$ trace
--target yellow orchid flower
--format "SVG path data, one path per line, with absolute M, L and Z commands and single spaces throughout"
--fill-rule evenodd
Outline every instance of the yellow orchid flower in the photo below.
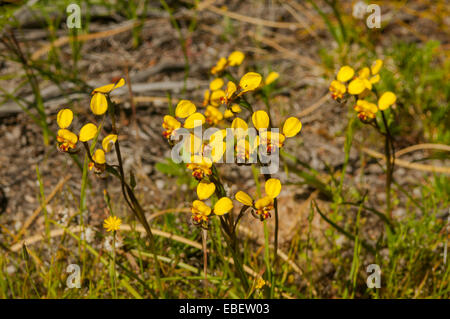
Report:
M 94 89 L 91 94 L 92 96 L 91 100 L 90 105 L 92 112 L 96 115 L 101 115 L 105 113 L 108 107 L 106 95 L 108 95 L 115 89 L 121 87 L 125 84 L 125 80 L 122 78 L 114 83 L 110 84 Z
M 200 181 L 201 180 L 206 176 L 208 176 L 212 174 L 211 168 L 212 164 L 212 162 L 209 158 L 197 155 L 195 155 L 191 157 L 191 163 L 187 164 L 187 168 L 193 171 L 192 174 L 193 177 Z
M 342 99 L 347 90 L 346 85 L 336 80 L 333 80 L 330 85 L 329 90 L 331 93 L 331 95 L 334 100 L 341 99 Z
M 269 153 L 274 150 L 274 146 L 275 147 L 281 148 L 286 138 L 295 137 L 301 130 L 302 126 L 301 121 L 294 117 L 291 117 L 286 120 L 283 125 L 282 132 L 284 133 L 279 133 L 268 131 L 267 130 L 269 126 L 269 116 L 266 111 L 262 110 L 258 110 L 252 114 L 252 121 L 255 128 L 260 131 L 260 143 L 267 147 L 267 152 Z
M 216 215 L 223 215 L 229 212 L 233 209 L 233 204 L 231 200 L 227 197 L 221 197 L 215 204 L 213 210 L 207 205 L 203 202 L 199 200 L 195 200 L 192 204 L 191 212 L 192 216 L 193 223 L 197 225 L 202 224 L 202 226 L 206 227 L 208 222 L 208 218 L 212 211 Z
M 219 106 L 222 102 L 222 101 L 226 96 L 226 92 L 220 89 L 215 91 L 214 90 L 211 94 L 210 99 L 210 104 L 213 106 Z
M 86 142 L 92 139 L 97 135 L 98 129 L 96 125 L 92 123 L 87 123 L 81 128 L 79 136 L 79 140 L 82 142 Z
M 264 81 L 265 85 L 269 85 L 275 81 L 279 78 L 279 73 L 275 72 L 270 72 L 267 76 Z
M 57 133 L 58 148 L 60 151 L 67 152 L 70 150 L 68 149 L 74 149 L 78 140 L 78 139 L 77 135 L 70 131 L 66 129 L 59 129 Z
M 57 123 L 60 128 L 57 133 L 56 137 L 58 144 L 58 149 L 63 152 L 67 152 L 71 149 L 75 149 L 78 139 L 76 134 L 67 129 L 71 125 L 73 118 L 73 112 L 69 109 L 61 109 L 57 115 Z
M 199 126 L 204 124 L 206 120 L 203 114 L 196 112 L 196 107 L 191 101 L 187 100 L 181 100 L 177 105 L 175 112 L 175 116 L 178 118 L 186 118 L 183 127 L 189 129 Z M 173 127 L 179 125 L 173 121 L 173 117 L 164 118 L 169 122 L 163 123 L 163 127 L 167 125 L 167 130 L 164 134 L 170 136 L 174 131 Z
M 238 191 L 235 195 L 235 199 L 240 202 L 246 206 L 252 207 L 256 216 L 263 220 L 271 216 L 270 212 L 273 208 L 274 199 L 278 196 L 281 191 L 281 183 L 279 179 L 271 178 L 265 182 L 265 190 L 266 196 L 256 200 L 256 201 L 249 195 L 243 191 Z
M 245 57 L 244 53 L 243 53 L 240 51 L 233 51 L 228 57 L 228 61 L 227 61 L 229 66 L 239 66 L 243 61 Z
M 385 110 L 395 103 L 396 101 L 396 95 L 392 92 L 389 91 L 382 94 L 378 101 L 378 108 L 383 111 L 384 110 Z
M 252 91 L 256 89 L 260 86 L 262 80 L 262 76 L 259 74 L 255 72 L 248 72 L 240 79 L 239 86 L 241 90 L 239 94 L 237 95 L 239 96 L 247 92 Z
M 116 231 L 120 229 L 120 226 L 122 223 L 121 219 L 115 216 L 109 216 L 108 218 L 104 220 L 104 222 L 103 227 L 109 232 Z
M 116 134 L 108 134 L 102 141 L 102 146 L 105 152 L 110 152 L 112 147 L 116 142 L 118 137 Z
M 198 198 L 201 200 L 205 200 L 209 198 L 215 192 L 216 188 L 215 184 L 211 182 L 207 182 L 201 181 L 197 186 L 196 190 Z
M 235 83 L 231 81 L 230 81 L 227 83 L 227 87 L 225 92 L 225 96 L 223 97 L 221 101 L 222 103 L 227 104 L 235 98 L 235 92 L 237 91 L 237 87 Z
M 366 120 L 371 119 L 375 118 L 375 114 L 377 113 L 378 109 L 377 105 L 374 104 L 364 100 L 357 100 L 357 102 L 353 109 L 357 112 L 358 112 L 358 118 L 362 121 L 368 121 Z
M 213 74 L 214 75 L 223 71 L 227 65 L 227 61 L 228 62 L 226 58 L 223 57 L 219 59 L 217 63 L 211 70 L 211 74 Z
M 216 125 L 221 121 L 223 120 L 223 116 L 222 112 L 218 109 L 212 106 L 208 106 L 205 111 L 206 122 L 211 125 Z
M 166 130 L 163 132 L 163 136 L 167 139 L 171 139 L 169 138 L 173 135 L 174 131 L 181 127 L 181 123 L 176 119 L 173 117 L 169 115 L 164 116 L 162 127 Z
M 211 91 L 215 91 L 221 89 L 223 87 L 224 83 L 223 79 L 221 78 L 217 78 L 210 82 L 210 89 Z

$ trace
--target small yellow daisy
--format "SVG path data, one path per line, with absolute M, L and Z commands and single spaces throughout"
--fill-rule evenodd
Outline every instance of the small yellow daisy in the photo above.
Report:
M 121 223 L 122 225 L 122 220 L 119 218 L 115 216 L 109 216 L 108 218 L 104 220 L 104 222 L 103 227 L 108 231 L 115 231 L 119 230 Z

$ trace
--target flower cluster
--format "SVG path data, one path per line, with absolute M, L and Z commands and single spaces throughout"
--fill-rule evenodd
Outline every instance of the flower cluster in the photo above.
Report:
M 89 148 L 88 142 L 97 137 L 99 133 L 99 127 L 93 123 L 88 123 L 82 126 L 78 135 L 68 129 L 72 123 L 73 119 L 73 112 L 69 109 L 61 109 L 57 115 L 57 123 L 60 128 L 57 133 L 57 146 L 59 151 L 71 153 L 75 152 L 78 141 L 86 144 L 87 148 Z M 122 77 L 119 81 L 95 89 L 91 94 L 91 98 L 90 107 L 92 112 L 96 115 L 104 115 L 108 109 L 109 102 L 108 101 L 110 93 L 115 89 L 122 86 L 126 83 Z M 111 151 L 112 145 L 116 143 L 118 136 L 115 134 L 108 134 L 102 141 L 102 149 L 96 149 L 94 153 L 89 156 L 91 160 L 89 164 L 89 169 L 93 169 L 97 173 L 102 173 L 105 169 L 106 165 L 105 152 Z
M 241 65 L 246 56 L 241 52 L 235 51 L 226 58 L 220 58 L 216 65 L 210 71 L 215 76 L 204 93 L 202 105 L 203 111 L 198 109 L 194 103 L 188 100 L 180 100 L 177 105 L 173 114 L 164 115 L 162 126 L 164 130 L 162 134 L 174 148 L 179 145 L 186 163 L 187 169 L 192 170 L 192 175 L 198 182 L 196 190 L 198 199 L 193 201 L 191 210 L 193 224 L 207 229 L 209 220 L 214 215 L 220 216 L 231 212 L 233 208 L 233 201 L 228 197 L 221 183 L 215 165 L 221 163 L 227 152 L 226 163 L 246 164 L 255 163 L 263 167 L 262 155 L 257 152 L 263 150 L 266 155 L 277 153 L 287 139 L 296 136 L 300 131 L 302 127 L 300 120 L 294 117 L 287 118 L 282 126 L 281 132 L 273 128 L 268 112 L 261 110 L 254 110 L 247 100 L 248 93 L 264 94 L 278 78 L 279 74 L 271 71 L 264 79 L 261 74 L 254 72 L 246 72 L 237 81 L 230 71 L 229 67 Z M 281 182 L 275 178 L 268 178 L 265 185 L 266 196 L 255 200 L 241 190 L 235 195 L 235 199 L 245 205 L 245 210 L 250 208 L 254 217 L 263 220 L 271 216 L 270 212 L 274 207 L 274 201 L 281 190 Z M 204 128 L 208 131 L 213 130 L 213 134 L 200 136 L 195 133 Z M 256 151 L 253 163 L 249 160 Z M 244 110 L 248 110 L 250 114 L 242 115 Z M 228 152 L 233 156 L 229 162 Z M 253 128 L 249 127 L 249 123 L 253 123 Z M 251 130 L 256 133 L 250 135 Z
M 373 120 L 375 117 L 377 112 L 385 110 L 394 104 L 396 100 L 396 97 L 394 93 L 389 91 L 383 93 L 377 100 L 379 101 L 374 101 L 370 94 L 373 93 L 377 99 L 378 95 L 374 87 L 380 80 L 380 75 L 379 73 L 383 65 L 383 61 L 378 59 L 369 67 L 364 67 L 356 73 L 354 69 L 347 65 L 340 68 L 337 75 L 336 79 L 332 81 L 329 88 L 332 98 L 339 101 L 344 98 L 347 93 L 354 96 L 356 101 L 353 109 L 358 113 L 358 117 L 361 121 L 366 122 Z

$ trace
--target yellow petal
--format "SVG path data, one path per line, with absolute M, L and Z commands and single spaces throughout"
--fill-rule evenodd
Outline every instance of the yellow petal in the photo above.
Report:
M 165 115 L 163 121 L 163 125 L 162 123 L 163 128 L 168 129 L 174 130 L 179 128 L 181 127 L 181 123 L 176 119 L 172 116 L 168 115 Z
M 367 79 L 370 75 L 370 69 L 367 67 L 365 67 L 358 72 L 358 77 L 362 79 Z
M 114 145 L 118 138 L 116 134 L 108 134 L 102 141 L 102 146 L 105 152 L 110 152 L 112 145 Z
M 231 53 L 228 58 L 228 64 L 231 66 L 236 66 L 240 65 L 243 61 L 245 57 L 244 53 L 243 53 L 239 51 L 235 51 Z
M 371 84 L 375 84 L 379 82 L 380 80 L 380 76 L 381 75 L 377 74 L 376 75 L 370 78 L 369 80 Z
M 214 183 L 204 182 L 200 182 L 197 186 L 197 195 L 200 200 L 205 200 L 207 199 L 214 193 L 216 188 Z
M 92 139 L 96 136 L 98 130 L 96 125 L 92 123 L 87 123 L 89 124 L 86 124 L 81 128 L 79 136 L 79 140 L 82 142 L 86 142 Z
M 91 99 L 90 106 L 93 113 L 97 115 L 101 115 L 105 113 L 108 107 L 107 99 L 106 98 L 104 94 L 100 93 L 95 93 L 92 97 Z
M 353 95 L 357 95 L 363 92 L 366 88 L 366 86 L 363 80 L 359 78 L 357 78 L 355 79 L 349 83 L 348 90 L 349 93 Z
M 253 199 L 246 193 L 242 191 L 238 191 L 235 195 L 235 199 L 243 204 L 247 206 L 252 206 L 253 204 Z
M 213 91 L 217 90 L 222 88 L 224 84 L 224 82 L 221 78 L 217 78 L 212 81 L 211 80 L 210 86 L 210 90 Z
M 225 109 L 224 116 L 226 118 L 230 118 L 234 116 L 234 114 L 231 110 L 227 109 L 226 111 Z
M 58 126 L 62 129 L 69 127 L 73 119 L 73 112 L 69 109 L 62 109 L 58 112 L 57 116 L 57 120 Z
M 195 127 L 200 126 L 204 124 L 206 120 L 203 114 L 197 112 L 190 115 L 186 120 L 184 124 L 184 127 L 187 129 L 191 129 Z
M 231 128 L 235 129 L 240 128 L 246 131 L 248 129 L 248 125 L 245 121 L 240 118 L 236 117 L 232 122 L 231 124 Z
M 188 153 L 192 155 L 196 154 L 197 153 L 201 150 L 202 144 L 202 139 L 197 136 L 193 134 L 190 134 L 189 137 L 184 139 L 184 150 Z
M 224 142 L 216 142 L 210 145 L 212 149 L 211 150 L 211 159 L 213 162 L 217 162 L 221 159 L 224 154 L 226 150 L 226 143 Z
M 214 213 L 217 215 L 223 215 L 227 213 L 233 209 L 233 204 L 230 198 L 226 197 L 223 197 L 217 201 L 214 207 Z
M 231 111 L 234 113 L 240 113 L 242 111 L 241 107 L 237 104 L 233 104 L 231 107 Z
M 376 62 L 375 60 L 371 66 L 371 71 L 372 75 L 374 75 L 378 74 L 383 64 L 383 61 L 381 59 L 377 59 Z
M 212 209 L 203 202 L 199 200 L 195 200 L 193 203 L 193 213 L 201 213 L 201 214 L 206 216 L 210 215 Z
M 274 205 L 273 204 L 273 198 L 269 197 L 270 196 L 266 196 L 262 198 L 257 200 L 254 205 L 256 209 L 261 209 L 266 207 Z
M 74 145 L 77 143 L 78 139 L 77 135 L 70 131 L 66 129 L 60 129 L 59 131 L 58 129 L 57 136 L 60 138 L 64 141 L 66 141 Z
M 214 74 L 221 72 L 226 67 L 227 63 L 227 59 L 223 57 L 219 59 L 216 65 L 211 69 L 211 73 Z
M 337 80 L 341 82 L 346 82 L 351 79 L 354 75 L 355 72 L 354 71 L 350 66 L 344 66 L 342 67 L 341 67 L 337 75 Z
M 233 95 L 236 92 L 237 88 L 235 83 L 231 81 L 230 81 L 227 83 L 226 94 L 227 99 L 230 99 Z
M 107 94 L 111 92 L 113 90 L 117 88 L 122 87 L 125 83 L 125 81 L 122 77 L 121 79 L 114 83 L 110 84 L 97 88 L 92 92 L 95 93 L 102 93 Z
M 250 91 L 254 90 L 259 87 L 260 84 L 262 80 L 262 76 L 260 74 L 253 72 L 247 72 L 240 80 L 239 85 L 242 89 L 241 93 L 240 94 Z
M 175 112 L 176 117 L 181 118 L 186 118 L 195 112 L 196 112 L 196 107 L 191 101 L 187 100 L 181 100 L 177 105 Z
M 273 178 L 271 178 L 265 182 L 265 188 L 266 194 L 272 198 L 276 198 L 279 194 L 281 190 L 281 183 L 279 179 Z
M 259 130 L 260 129 L 267 129 L 269 126 L 269 117 L 267 113 L 263 110 L 259 110 L 255 112 L 254 112 L 252 116 L 252 121 L 255 128 Z
M 283 134 L 287 137 L 292 137 L 298 134 L 300 131 L 302 127 L 302 122 L 301 124 L 300 120 L 295 117 L 289 117 L 285 122 L 283 126 Z
M 385 92 L 380 98 L 378 102 L 378 106 L 380 110 L 384 110 L 388 108 L 396 102 L 396 95 L 392 92 L 388 91 L 390 92 Z
M 222 104 L 221 99 L 222 98 L 226 96 L 225 92 L 222 90 L 217 90 L 212 92 L 210 98 L 210 102 L 212 106 L 218 106 Z
M 106 162 L 105 157 L 105 152 L 101 149 L 97 149 L 92 157 L 95 162 L 99 164 L 104 164 Z
M 279 74 L 276 72 L 270 72 L 265 79 L 265 85 L 268 85 L 272 83 L 277 79 L 279 78 Z

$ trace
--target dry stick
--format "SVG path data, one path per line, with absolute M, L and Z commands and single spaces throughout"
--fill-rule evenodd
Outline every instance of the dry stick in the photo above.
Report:
M 44 203 L 39 206 L 33 213 L 30 217 L 28 217 L 24 224 L 18 233 L 14 238 L 14 243 L 17 242 L 24 233 L 28 228 L 34 221 L 41 211 L 53 198 L 56 194 L 63 186 L 72 176 L 73 175 L 69 174 L 59 181 L 50 194 L 46 199 Z
M 54 47 L 60 47 L 71 42 L 71 38 L 76 41 L 87 41 L 95 39 L 99 39 L 109 37 L 121 33 L 128 31 L 141 24 L 139 20 L 138 22 L 126 23 L 127 24 L 112 29 L 94 33 L 89 34 L 77 35 L 76 37 L 70 37 L 66 36 L 59 38 L 55 41 L 44 46 L 38 50 L 34 52 L 30 59 L 35 60 L 39 58 L 50 51 Z M 155 20 L 145 22 L 148 23 L 155 23 Z M 156 19 L 162 21 L 168 20 L 163 18 L 164 19 Z
M 432 149 L 436 150 L 449 151 L 450 153 L 450 147 L 449 145 L 441 144 L 423 143 L 425 144 L 418 144 L 407 147 L 396 152 L 395 155 L 397 157 L 404 155 L 404 154 L 419 150 Z
M 254 37 L 256 40 L 261 42 L 271 47 L 280 52 L 297 60 L 302 66 L 311 68 L 312 67 L 318 67 L 318 66 L 317 62 L 310 58 L 311 57 L 301 55 L 289 49 L 285 48 L 282 46 L 277 42 L 275 40 L 266 38 L 255 33 L 251 31 L 247 32 L 247 33 L 250 37 Z
M 396 165 L 399 166 L 411 169 L 422 171 L 438 173 L 450 174 L 450 167 L 446 167 L 429 165 L 416 163 L 412 163 L 404 160 L 398 159 L 396 159 Z M 381 159 L 386 162 L 386 156 L 380 153 L 370 149 L 364 147 L 360 149 L 365 153 L 375 158 Z
M 278 22 L 252 17 L 247 16 L 233 12 L 225 10 L 220 9 L 214 6 L 209 5 L 202 9 L 210 11 L 220 15 L 226 16 L 230 18 L 244 22 L 261 26 L 276 28 L 295 30 L 305 28 L 300 23 L 288 22 Z
M 298 113 L 297 117 L 303 117 L 313 112 L 319 108 L 321 106 L 328 100 L 330 96 L 329 93 L 326 93 L 326 94 L 313 104 L 299 113 Z

